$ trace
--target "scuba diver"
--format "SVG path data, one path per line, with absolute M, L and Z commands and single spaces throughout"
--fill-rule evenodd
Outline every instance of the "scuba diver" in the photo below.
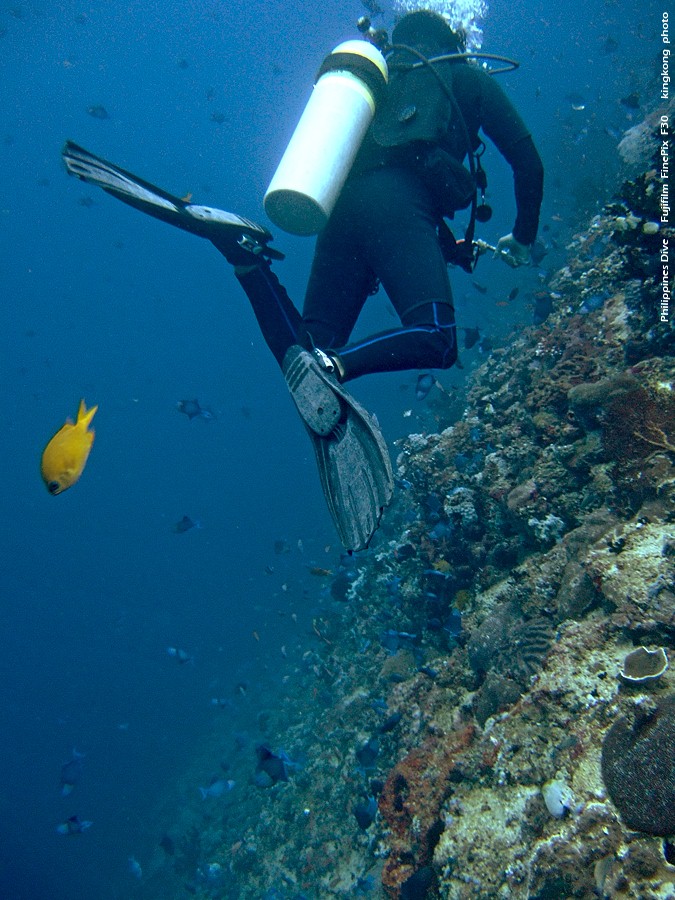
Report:
M 383 32 L 370 32 L 371 41 L 348 41 L 327 57 L 317 79 L 315 95 L 323 74 L 344 68 L 347 44 L 367 47 L 356 68 L 373 98 L 373 110 L 353 147 L 344 178 L 319 225 L 303 230 L 291 224 L 285 230 L 303 234 L 319 231 L 302 313 L 297 310 L 270 265 L 284 255 L 269 245 L 272 235 L 266 228 L 238 215 L 179 199 L 68 141 L 62 153 L 68 172 L 103 189 L 135 208 L 211 241 L 232 267 L 250 302 L 264 338 L 282 370 L 293 399 L 314 446 L 322 487 L 339 536 L 348 551 L 366 548 L 394 491 L 388 450 L 376 421 L 345 389 L 344 384 L 365 374 L 412 369 L 452 367 L 457 358 L 456 326 L 447 263 L 471 270 L 478 251 L 472 235 L 476 219 L 487 220 L 479 129 L 487 135 L 513 169 L 516 215 L 512 232 L 500 239 L 495 252 L 512 266 L 527 265 L 537 231 L 543 188 L 543 166 L 527 127 L 494 78 L 469 59 L 482 54 L 465 53 L 464 35 L 453 30 L 440 14 L 423 9 L 403 16 L 393 29 L 391 45 Z M 400 318 L 400 326 L 350 343 L 349 339 L 363 306 L 381 283 Z M 445 220 L 471 205 L 471 222 L 463 240 L 456 241 Z M 274 203 L 274 178 L 264 204 L 272 220 Z M 304 167 L 292 158 L 290 168 L 302 174 Z M 477 206 L 477 190 L 482 190 L 483 203 Z

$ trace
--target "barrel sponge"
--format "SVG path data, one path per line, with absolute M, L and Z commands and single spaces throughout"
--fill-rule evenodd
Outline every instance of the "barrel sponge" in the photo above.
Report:
M 649 702 L 637 705 L 632 719 L 620 718 L 609 730 L 603 742 L 602 753 L 602 775 L 609 794 L 626 825 L 632 829 L 654 835 L 667 836 L 675 834 L 675 695 L 670 695 L 658 703 Z

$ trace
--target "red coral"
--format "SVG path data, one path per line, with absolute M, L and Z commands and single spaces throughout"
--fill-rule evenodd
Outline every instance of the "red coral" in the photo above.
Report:
M 470 723 L 460 732 L 448 738 L 430 736 L 419 746 L 415 748 L 391 770 L 386 780 L 379 802 L 379 810 L 392 831 L 391 851 L 383 870 L 382 883 L 388 896 L 397 900 L 402 884 L 418 869 L 431 863 L 434 849 L 444 828 L 440 818 L 440 809 L 450 791 L 453 775 L 456 771 L 457 758 L 472 742 L 476 729 Z

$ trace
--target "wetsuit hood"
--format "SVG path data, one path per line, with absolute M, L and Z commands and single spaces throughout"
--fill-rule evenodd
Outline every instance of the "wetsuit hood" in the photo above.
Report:
M 450 53 L 463 51 L 463 41 L 462 36 L 453 30 L 443 16 L 431 10 L 418 10 L 404 16 L 395 26 L 392 33 L 392 43 L 409 45 L 428 52 L 438 52 L 442 51 Z

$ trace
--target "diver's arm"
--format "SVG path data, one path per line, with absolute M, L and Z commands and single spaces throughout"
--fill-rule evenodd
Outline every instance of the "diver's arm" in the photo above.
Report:
M 539 215 L 543 194 L 543 164 L 530 135 L 518 141 L 504 156 L 513 168 L 514 188 L 517 211 L 516 221 L 512 230 L 513 237 L 520 243 L 529 246 L 535 242 L 539 220 Z
M 529 246 L 533 244 L 536 237 L 543 194 L 543 164 L 528 129 L 510 100 L 492 76 L 486 76 L 482 79 L 481 92 L 481 127 L 512 168 L 517 215 L 512 234 L 519 243 Z

